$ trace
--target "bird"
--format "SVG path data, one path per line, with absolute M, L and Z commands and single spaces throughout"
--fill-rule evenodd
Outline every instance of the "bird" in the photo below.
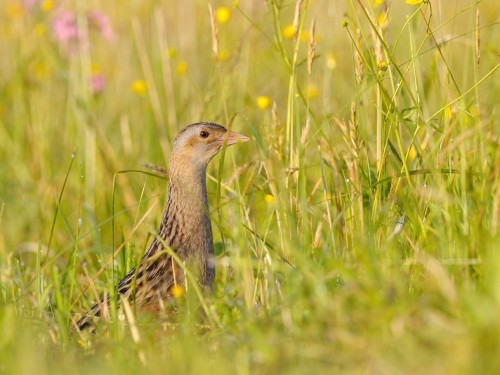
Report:
M 157 232 L 138 265 L 130 270 L 116 286 L 115 294 L 133 303 L 138 311 L 149 311 L 158 313 L 165 302 L 173 298 L 173 288 L 184 285 L 185 279 L 183 267 L 177 263 L 178 259 L 194 268 L 194 272 L 198 277 L 199 284 L 208 289 L 213 289 L 215 273 L 213 240 L 207 193 L 206 178 L 207 165 L 213 157 L 221 151 L 223 147 L 251 140 L 245 135 L 230 131 L 221 125 L 210 122 L 198 122 L 184 127 L 174 139 L 168 171 L 168 196 L 159 228 Z M 81 331 L 94 326 L 94 318 L 103 315 L 109 305 L 110 297 L 106 295 L 76 322 L 76 328 Z M 172 256 L 164 247 L 165 243 L 176 256 Z

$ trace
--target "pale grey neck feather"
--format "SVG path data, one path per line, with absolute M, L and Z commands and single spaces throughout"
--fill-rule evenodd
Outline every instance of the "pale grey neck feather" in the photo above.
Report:
M 213 256 L 213 241 L 211 223 L 209 217 L 209 213 L 206 183 L 206 167 L 181 170 L 171 163 L 167 203 L 164 212 L 158 234 L 183 261 L 195 265 L 198 269 L 193 271 L 198 273 L 202 283 L 211 287 L 215 273 L 211 260 Z M 162 248 L 161 242 L 156 238 L 143 258 L 150 257 Z

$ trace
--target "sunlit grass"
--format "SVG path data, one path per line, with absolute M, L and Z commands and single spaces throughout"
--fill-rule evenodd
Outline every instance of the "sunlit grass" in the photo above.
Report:
M 354 373 L 495 373 L 500 366 L 496 353 L 500 340 L 500 255 L 500 167 L 498 107 L 500 88 L 498 77 L 498 7 L 494 2 L 378 1 L 280 1 L 200 2 L 168 2 L 98 3 L 8 0 L 0 5 L 0 46 L 3 54 L 0 69 L 0 373 L 153 373 L 178 372 L 255 373 L 332 371 Z M 138 262 L 157 228 L 165 199 L 166 180 L 144 164 L 167 165 L 173 138 L 184 125 L 202 120 L 218 122 L 252 137 L 253 142 L 232 147 L 211 164 L 207 178 L 217 257 L 216 289 L 204 296 L 194 287 L 175 290 L 177 310 L 161 319 L 134 315 L 133 306 L 110 307 L 110 319 L 99 322 L 96 335 L 71 331 L 71 324 Z

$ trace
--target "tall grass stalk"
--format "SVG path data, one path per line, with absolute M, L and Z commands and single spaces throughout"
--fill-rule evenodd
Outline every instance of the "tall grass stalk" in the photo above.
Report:
M 500 256 L 500 186 L 498 46 L 500 42 L 496 3 L 489 1 L 382 1 L 274 0 L 266 2 L 162 2 L 95 3 L 10 0 L 0 5 L 0 47 L 4 55 L 0 68 L 0 373 L 161 373 L 168 372 L 268 373 L 498 373 L 500 361 L 496 355 L 500 334 Z M 186 124 L 210 120 L 252 137 L 254 141 L 226 149 L 208 168 L 207 183 L 214 234 L 217 276 L 213 292 L 202 292 L 187 263 L 188 289 L 173 302 L 176 310 L 159 317 L 137 314 L 132 301 L 117 300 L 115 283 L 138 263 L 156 233 L 166 192 L 165 170 L 175 134 Z M 73 323 L 107 292 L 112 302 L 104 318 L 98 319 L 96 334 L 74 332 Z M 65 37 L 56 26 L 61 19 L 67 33 Z

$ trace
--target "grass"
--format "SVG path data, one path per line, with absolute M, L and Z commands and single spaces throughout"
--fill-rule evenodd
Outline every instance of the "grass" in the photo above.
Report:
M 401 1 L 267 1 L 213 2 L 210 11 L 206 2 L 144 2 L 119 3 L 41 1 L 29 7 L 27 2 L 7 0 L 0 15 L 0 47 L 2 51 L 0 86 L 0 373 L 206 373 L 310 373 L 314 371 L 352 373 L 495 373 L 499 370 L 500 292 L 500 169 L 498 101 L 500 94 L 498 5 L 493 1 L 432 1 L 411 5 Z M 111 310 L 112 320 L 99 323 L 97 335 L 72 333 L 69 325 L 117 282 L 140 258 L 159 223 L 167 182 L 148 173 L 144 163 L 167 165 L 173 137 L 185 124 L 202 120 L 219 122 L 253 137 L 253 142 L 232 147 L 210 164 L 208 182 L 217 260 L 217 279 L 214 294 L 201 296 L 190 290 L 176 301 L 179 313 L 161 321 L 133 314 L 133 309 Z M 60 40 L 51 28 L 64 10 L 70 13 L 68 24 L 77 30 L 78 39 Z M 113 30 L 110 36 L 104 20 L 91 11 L 107 13 Z

